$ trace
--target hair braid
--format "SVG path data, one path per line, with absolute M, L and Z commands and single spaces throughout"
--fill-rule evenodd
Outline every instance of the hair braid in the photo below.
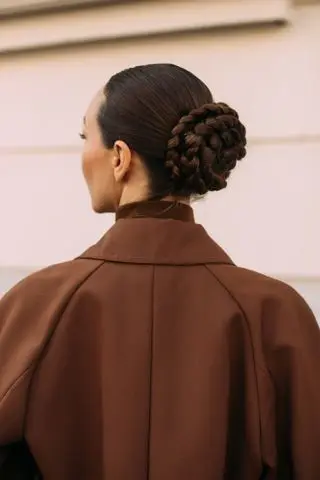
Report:
M 212 103 L 193 110 L 189 114 L 182 117 L 172 131 L 172 136 L 168 143 L 166 162 L 166 167 L 169 172 L 174 191 L 186 195 L 198 194 L 203 195 L 209 191 L 220 190 L 226 187 L 228 178 L 238 161 L 244 158 L 246 154 L 246 129 L 240 121 L 236 111 L 224 103 Z

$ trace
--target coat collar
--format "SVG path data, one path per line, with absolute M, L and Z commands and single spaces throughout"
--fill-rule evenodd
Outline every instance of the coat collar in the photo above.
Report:
M 195 223 L 193 211 L 190 206 L 175 202 L 154 201 L 131 204 L 120 208 L 116 214 L 116 222 L 98 243 L 87 250 L 80 258 L 103 260 L 109 262 L 158 265 L 189 265 L 212 264 L 233 264 L 229 257 L 209 236 L 203 227 Z

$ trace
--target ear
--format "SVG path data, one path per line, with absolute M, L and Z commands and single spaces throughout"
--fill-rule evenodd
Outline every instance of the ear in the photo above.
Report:
M 130 170 L 132 163 L 132 153 L 130 149 L 126 143 L 120 140 L 115 142 L 113 149 L 113 160 L 112 164 L 114 172 L 114 177 L 116 182 L 121 182 Z

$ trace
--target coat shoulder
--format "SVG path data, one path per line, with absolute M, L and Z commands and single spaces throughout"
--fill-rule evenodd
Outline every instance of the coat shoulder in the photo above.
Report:
M 23 279 L 19 282 L 3 296 L 0 302 L 0 306 L 12 299 L 22 298 L 26 301 L 32 302 L 34 296 L 43 300 L 49 296 L 53 300 L 58 298 L 58 293 L 66 287 L 69 289 L 73 287 L 78 288 L 103 262 L 99 260 L 79 259 L 69 261 L 49 266 L 33 273 Z
M 286 283 L 278 279 L 244 268 L 231 265 L 218 265 L 209 268 L 215 276 L 231 294 L 254 301 L 255 300 L 265 300 L 273 298 L 276 299 L 296 303 L 304 302 L 304 300 L 298 292 L 292 287 Z
M 64 311 L 73 295 L 78 289 L 100 266 L 104 262 L 79 259 L 46 268 L 27 277 L 10 290 L 0 301 L 0 363 L 3 373 L 0 379 L 0 403 L 12 390 L 18 379 L 22 378 L 35 367 L 43 351 L 59 323 Z M 11 355 L 14 351 L 20 354 L 15 356 Z
M 284 282 L 257 272 L 243 268 L 234 266 L 215 266 L 210 269 L 217 279 L 229 293 L 233 299 L 245 313 L 250 323 L 264 322 L 271 317 L 284 325 L 290 325 L 294 319 L 313 324 L 313 328 L 318 326 L 313 313 L 311 309 L 303 297 L 291 286 Z

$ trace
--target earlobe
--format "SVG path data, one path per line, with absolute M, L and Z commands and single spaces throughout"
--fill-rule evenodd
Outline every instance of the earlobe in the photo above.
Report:
M 132 154 L 130 149 L 125 142 L 119 140 L 119 141 L 115 142 L 113 149 L 114 151 L 113 164 L 115 181 L 121 182 L 129 172 L 131 166 Z

